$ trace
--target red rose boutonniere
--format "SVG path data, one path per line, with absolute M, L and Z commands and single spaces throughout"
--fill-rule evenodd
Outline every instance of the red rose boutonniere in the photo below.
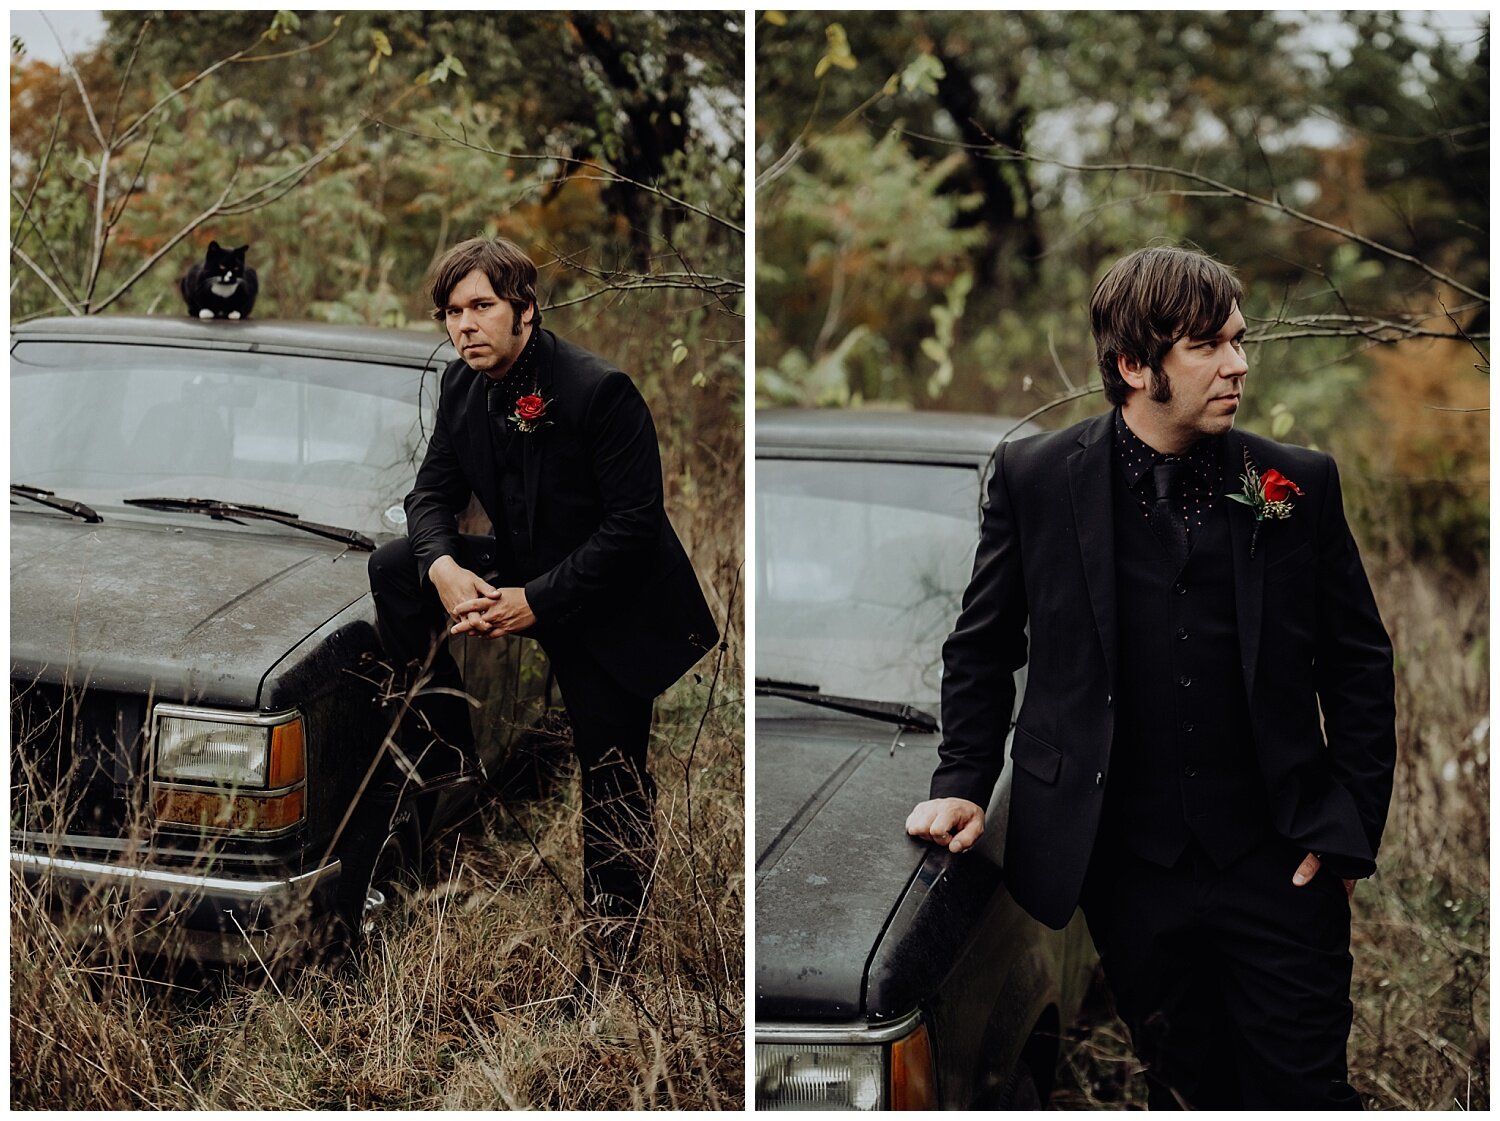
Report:
M 520 433 L 529 434 L 553 423 L 545 418 L 546 408 L 550 403 L 534 392 L 517 399 L 514 411 L 510 418 Z
M 1255 515 L 1255 523 L 1251 538 L 1250 555 L 1254 557 L 1261 525 L 1267 518 L 1286 519 L 1293 513 L 1292 496 L 1303 496 L 1301 488 L 1274 468 L 1261 473 L 1257 471 L 1247 452 L 1245 458 L 1245 472 L 1241 477 L 1243 492 L 1228 494 L 1229 498 L 1251 507 Z

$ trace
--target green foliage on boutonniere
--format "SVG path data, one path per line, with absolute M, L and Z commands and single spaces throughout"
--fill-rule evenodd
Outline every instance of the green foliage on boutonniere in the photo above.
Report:
M 1287 519 L 1293 512 L 1292 495 L 1303 496 L 1300 487 L 1274 468 L 1261 473 L 1256 468 L 1247 451 L 1245 455 L 1245 471 L 1241 476 L 1242 492 L 1227 494 L 1229 498 L 1252 508 L 1255 515 L 1255 528 L 1252 534 L 1250 554 L 1254 557 L 1261 524 L 1266 518 Z

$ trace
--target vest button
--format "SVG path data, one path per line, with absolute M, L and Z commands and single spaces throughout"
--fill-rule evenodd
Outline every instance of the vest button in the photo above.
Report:
M 1176 633 L 1176 638 L 1179 640 L 1185 640 L 1188 636 L 1187 628 L 1179 627 Z
M 1196 776 L 1196 770 L 1190 766 L 1184 768 L 1183 771 L 1184 776 L 1188 778 L 1192 778 Z
M 1184 583 L 1178 582 L 1173 585 L 1173 590 L 1176 594 L 1181 595 L 1186 593 L 1187 589 Z
M 1179 681 L 1179 686 L 1186 687 L 1190 685 L 1192 680 L 1190 676 L 1185 674 L 1180 676 Z
M 1190 734 L 1195 730 L 1195 725 L 1191 722 L 1183 722 L 1182 727 L 1182 732 Z
M 1104 780 L 1104 772 L 1101 771 L 1096 773 L 1096 785 L 1102 785 Z

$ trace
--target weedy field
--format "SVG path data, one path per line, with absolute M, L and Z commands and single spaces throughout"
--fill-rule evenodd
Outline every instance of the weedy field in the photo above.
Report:
M 486 805 L 481 821 L 450 841 L 438 860 L 436 882 L 405 897 L 356 968 L 307 970 L 273 982 L 242 976 L 184 984 L 181 976 L 133 981 L 127 974 L 128 947 L 101 961 L 69 949 L 23 890 L 12 887 L 11 1104 L 14 1108 L 109 1109 L 510 1108 L 737 1108 L 743 1100 L 743 780 L 739 685 L 719 693 L 704 717 L 713 666 L 706 661 L 702 683 L 688 681 L 664 699 L 652 743 L 662 850 L 639 960 L 624 980 L 579 1014 L 569 1000 L 580 959 L 576 883 L 580 861 L 576 781 L 550 799 Z M 739 665 L 723 666 L 719 684 L 741 680 Z
M 1399 763 L 1377 876 L 1359 883 L 1353 899 L 1354 1015 L 1349 1054 L 1351 1080 L 1371 1110 L 1485 1110 L 1490 1104 L 1489 1037 L 1489 586 L 1487 570 L 1463 575 L 1410 566 L 1369 564 L 1372 583 L 1396 652 Z M 1107 993 L 1095 990 L 1084 1018 L 1066 1041 L 1064 1066 L 1051 1105 L 1061 1108 L 1145 1108 L 1147 1088 L 1128 1045 L 1128 1032 L 1109 1007 Z

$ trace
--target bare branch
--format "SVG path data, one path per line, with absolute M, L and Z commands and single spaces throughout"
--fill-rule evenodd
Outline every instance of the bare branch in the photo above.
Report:
M 48 143 L 31 184 L 17 221 L 19 230 L 15 237 L 15 244 L 19 245 L 24 241 L 25 231 L 19 227 L 28 222 L 37 235 L 42 248 L 56 273 L 59 283 L 65 283 L 66 270 L 62 265 L 38 222 L 31 214 L 31 209 L 38 190 L 49 166 L 62 121 L 63 100 L 60 94 Z M 12 191 L 13 199 L 16 192 Z
M 600 288 L 571 299 L 545 305 L 542 311 L 550 311 L 581 304 L 611 292 L 623 292 L 658 289 L 688 290 L 706 292 L 722 302 L 722 295 L 710 283 L 634 281 L 625 283 L 607 282 Z M 718 279 L 717 283 L 733 290 L 742 290 L 742 285 L 736 287 L 736 282 Z M 732 310 L 728 313 L 739 317 L 743 314 Z
M 58 283 L 66 284 L 65 274 L 66 270 L 58 259 L 50 243 L 41 227 L 30 213 L 27 207 L 18 218 L 18 222 L 29 223 L 29 227 L 36 232 L 41 245 L 57 275 Z M 16 236 L 13 247 L 19 247 L 22 237 Z M 75 293 L 73 299 L 77 299 Z
M 1474 338 L 1488 338 L 1488 334 L 1471 335 L 1458 322 L 1453 312 L 1444 305 L 1440 298 L 1439 302 L 1447 319 L 1453 324 L 1460 336 L 1469 342 L 1471 347 L 1479 356 L 1483 364 L 1483 369 L 1488 370 L 1489 366 L 1489 359 L 1487 354 L 1474 343 Z M 1458 310 L 1468 310 L 1466 307 Z
M 182 228 L 144 262 L 105 300 L 89 310 L 95 312 L 102 311 L 121 297 L 163 257 L 200 225 L 219 214 L 239 175 L 237 168 L 217 200 L 208 208 Z
M 11 251 L 13 255 L 17 257 L 41 279 L 72 315 L 79 315 L 84 314 L 83 310 L 63 292 L 56 282 L 22 249 L 17 246 L 13 246 Z
M 694 270 L 678 249 L 668 243 L 674 255 L 689 271 L 645 274 L 598 267 L 589 264 L 578 254 L 556 253 L 551 264 L 558 264 L 601 282 L 602 287 L 576 298 L 543 307 L 544 311 L 576 305 L 609 293 L 654 289 L 696 290 L 707 293 L 730 315 L 743 318 L 743 314 L 729 305 L 728 298 L 743 293 L 745 286 L 742 280 L 702 274 Z
M 108 173 L 112 150 L 106 144 L 101 152 L 95 195 L 95 214 L 92 261 L 84 292 L 84 305 L 91 303 L 97 285 L 99 273 L 102 266 L 106 239 L 104 216 L 108 184 Z
M 594 181 L 624 184 L 656 196 L 666 202 L 697 214 L 742 236 L 746 233 L 744 227 L 728 219 L 671 194 L 658 187 L 638 181 L 593 161 L 559 154 L 541 154 L 503 151 L 469 140 L 466 134 L 460 137 L 441 129 L 438 136 L 405 127 L 380 119 L 382 126 L 396 131 L 428 140 L 446 140 L 461 147 L 502 158 L 521 161 L 555 162 L 596 172 L 598 176 L 575 176 L 581 181 Z
M 258 63 L 291 57 L 320 49 L 336 38 L 340 31 L 343 16 L 339 15 L 335 18 L 332 31 L 320 41 L 272 54 L 238 58 L 234 61 L 244 64 Z
M 1080 172 L 1140 173 L 1172 176 L 1198 183 L 1250 204 L 1284 214 L 1296 220 L 1337 235 L 1380 254 L 1413 266 L 1436 280 L 1478 300 L 1490 302 L 1487 296 L 1417 258 L 1346 228 L 1319 218 L 1274 199 L 1268 199 L 1229 185 L 1197 172 L 1161 165 L 1134 163 L 1079 164 L 1041 156 L 1008 146 L 985 134 L 995 149 L 1008 154 L 997 158 L 1045 164 Z
M 240 50 L 217 61 L 173 89 L 141 114 L 121 135 L 115 143 L 117 147 L 122 147 L 130 141 L 152 117 L 176 99 L 224 67 L 238 61 L 253 61 L 244 58 L 262 41 L 259 35 L 253 42 Z M 305 49 L 317 49 L 329 40 L 325 39 L 321 42 L 293 52 L 297 53 Z M 339 30 L 336 24 L 334 35 Z
M 101 148 L 101 158 L 95 197 L 95 216 L 92 259 L 85 288 L 84 302 L 86 306 L 91 298 L 102 261 L 104 236 L 103 221 L 110 147 L 97 120 L 91 99 L 70 56 L 62 46 L 61 40 L 44 12 L 42 17 L 57 41 L 65 62 L 65 68 L 78 91 L 90 126 Z
M 1047 335 L 1049 353 L 1053 361 L 1055 369 L 1068 392 L 1076 392 L 1077 388 L 1073 383 L 1064 366 L 1056 349 L 1053 331 L 1049 329 Z
M 298 185 L 318 166 L 347 145 L 354 135 L 369 123 L 368 119 L 358 120 L 333 142 L 306 160 L 264 184 L 225 204 L 222 208 L 222 213 L 232 215 L 250 212 L 261 208 L 283 197 Z
M 109 134 L 111 143 L 113 141 L 118 120 L 125 93 L 147 31 L 153 22 L 148 18 L 142 22 L 117 93 L 116 100 L 111 112 Z
M 107 222 L 107 229 L 111 230 L 120 220 L 129 201 L 135 183 L 140 180 L 165 120 L 159 119 L 154 126 L 141 158 L 120 196 L 118 201 Z
M 1073 390 L 1049 401 L 1018 420 L 1001 438 L 1002 443 L 1027 423 L 1039 416 L 1063 404 L 1103 391 L 1103 385 L 1093 385 Z
M 91 100 L 71 57 L 63 46 L 61 40 L 44 11 L 41 17 L 52 32 L 65 63 L 65 69 L 73 81 L 81 97 L 89 123 L 102 148 L 107 145 L 103 133 L 95 116 Z

